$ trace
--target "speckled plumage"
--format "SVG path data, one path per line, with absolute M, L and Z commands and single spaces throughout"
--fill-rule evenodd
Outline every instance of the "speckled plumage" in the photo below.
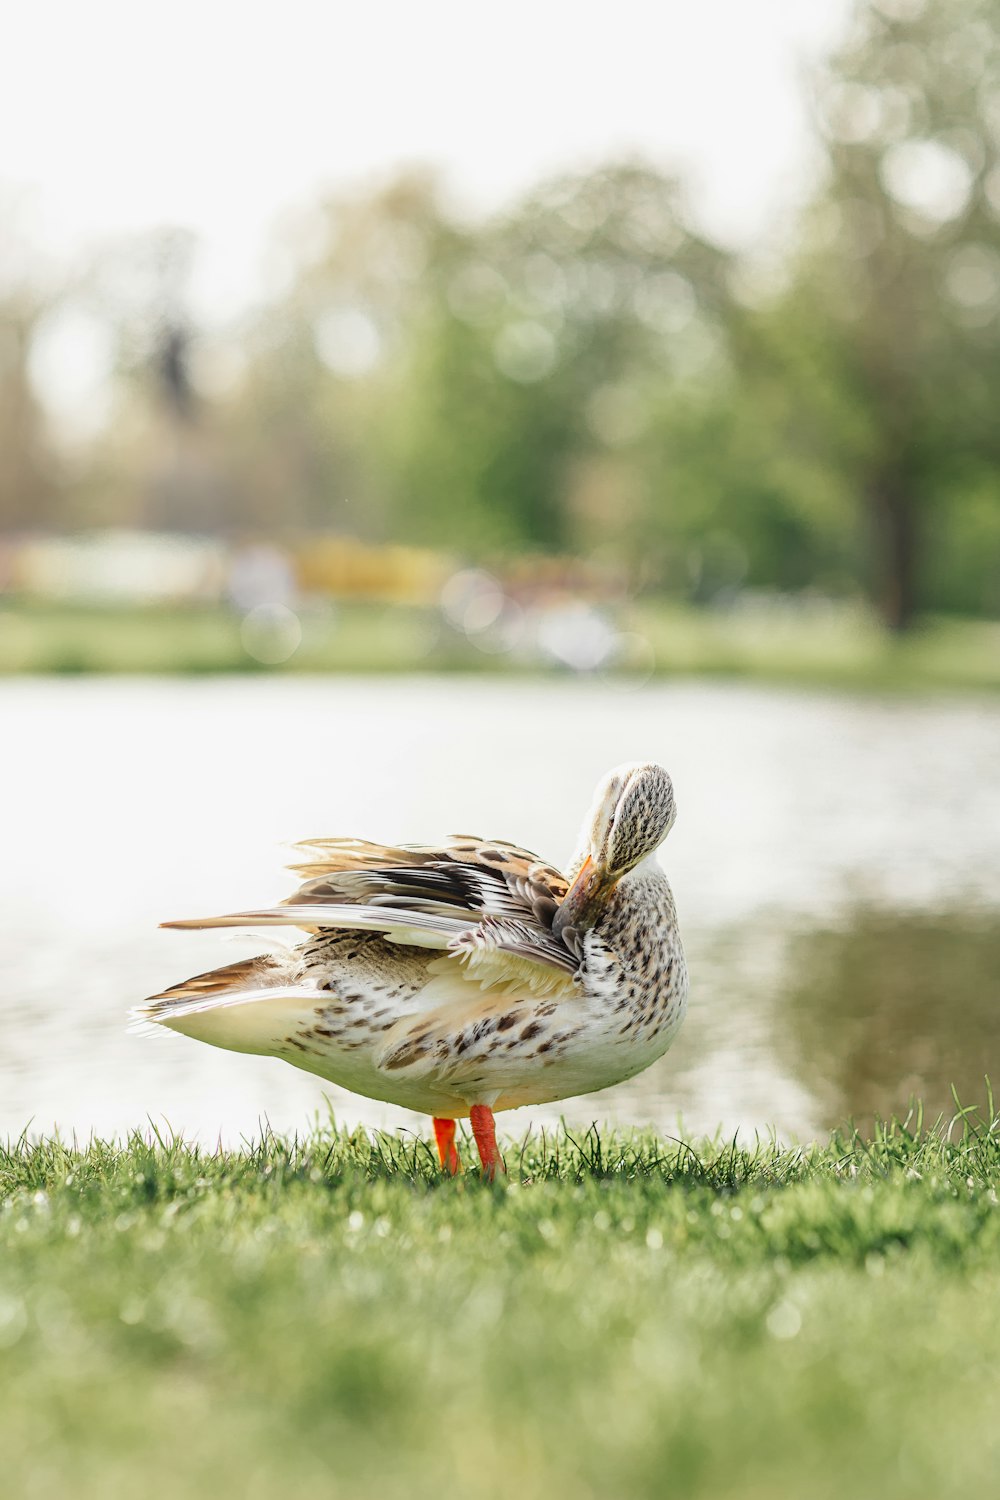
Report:
M 306 880 L 286 902 L 260 910 L 166 926 L 295 926 L 309 934 L 297 947 L 214 970 L 152 997 L 136 1012 L 140 1018 L 227 1048 L 277 1056 L 351 1090 L 448 1120 L 474 1113 L 554 1100 L 603 1088 L 637 1074 L 665 1052 L 684 1018 L 688 983 L 673 897 L 653 853 L 673 824 L 673 790 L 666 773 L 654 765 L 629 765 L 610 773 L 599 789 L 567 877 L 514 844 L 462 836 L 438 846 L 392 848 L 351 840 L 310 840 L 296 869 Z

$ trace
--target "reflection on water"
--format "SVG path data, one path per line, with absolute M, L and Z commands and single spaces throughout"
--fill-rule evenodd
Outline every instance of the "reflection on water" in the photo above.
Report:
M 923 1099 L 926 1120 L 954 1113 L 953 1086 L 963 1104 L 982 1104 L 987 1074 L 1000 1085 L 1000 926 L 994 913 L 917 913 L 861 909 L 843 928 L 801 934 L 791 943 L 780 1012 L 788 1019 L 783 1061 L 810 1088 L 825 1121 L 836 1122 L 850 1114 L 863 1126 L 879 1113 L 904 1112 L 912 1096 Z
M 335 832 L 414 842 L 459 828 L 522 841 L 555 861 L 566 856 L 598 775 L 623 758 L 654 757 L 674 772 L 681 816 L 662 857 L 677 894 L 693 980 L 690 1016 L 671 1053 L 642 1077 L 599 1096 L 505 1117 L 510 1132 L 562 1114 L 576 1124 L 609 1119 L 691 1130 L 768 1130 L 805 1138 L 845 1119 L 900 1111 L 919 1092 L 931 1114 L 950 1108 L 952 1083 L 967 1102 L 982 1101 L 984 1073 L 1000 1078 L 1000 821 L 987 812 L 1000 804 L 1000 706 L 989 702 L 916 704 L 721 685 L 652 686 L 629 694 L 598 684 L 434 680 L 257 679 L 195 682 L 23 681 L 0 684 L 0 718 L 5 730 L 4 860 L 0 862 L 0 1136 L 23 1129 L 113 1133 L 151 1118 L 205 1139 L 237 1140 L 267 1119 L 278 1129 L 302 1128 L 330 1094 L 344 1123 L 422 1126 L 402 1112 L 332 1090 L 281 1063 L 220 1052 L 174 1036 L 140 1040 L 124 1031 L 126 1007 L 167 983 L 262 948 L 253 937 L 156 931 L 161 918 L 261 903 L 286 892 L 279 841 Z
M 922 1102 L 925 1123 L 955 1114 L 955 1093 L 963 1105 L 982 1106 L 988 1078 L 1000 1083 L 1000 924 L 995 913 L 960 910 L 930 913 L 872 907 L 849 912 L 836 926 L 763 925 L 696 937 L 694 959 L 699 998 L 677 1049 L 639 1078 L 613 1094 L 614 1117 L 670 1124 L 663 1109 L 668 1100 L 687 1128 L 711 1130 L 722 1121 L 808 1138 L 851 1120 L 867 1132 L 876 1117 L 905 1116 L 916 1098 Z M 597 1095 L 587 1102 L 593 1119 L 602 1116 L 601 1099 Z

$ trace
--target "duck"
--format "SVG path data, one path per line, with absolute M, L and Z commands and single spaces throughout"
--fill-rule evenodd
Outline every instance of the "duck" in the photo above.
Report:
M 197 975 L 148 998 L 133 1013 L 135 1020 L 229 1050 L 277 1057 L 347 1090 L 431 1116 L 442 1171 L 461 1171 L 455 1123 L 468 1118 L 486 1179 L 506 1171 L 496 1135 L 495 1113 L 601 1091 L 634 1077 L 665 1054 L 685 1018 L 689 984 L 674 898 L 656 854 L 676 820 L 674 789 L 668 773 L 654 762 L 618 765 L 599 782 L 566 873 L 514 843 L 457 834 L 435 845 L 384 845 L 350 837 L 309 839 L 294 846 L 299 888 L 275 905 L 216 916 L 167 921 L 163 928 L 293 928 L 305 934 L 297 943 Z

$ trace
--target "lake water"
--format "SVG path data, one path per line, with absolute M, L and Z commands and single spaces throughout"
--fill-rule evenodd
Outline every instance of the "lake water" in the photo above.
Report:
M 589 1098 L 501 1117 L 510 1134 L 561 1115 L 579 1127 L 595 1120 L 742 1133 L 775 1128 L 782 1137 L 808 1138 L 845 1119 L 899 1110 L 918 1091 L 934 1111 L 949 1108 L 952 1083 L 969 1102 L 983 1101 L 983 1075 L 1000 1076 L 1000 706 L 991 701 L 896 701 L 720 684 L 651 685 L 634 691 L 581 681 L 247 678 L 218 680 L 13 680 L 0 684 L 4 809 L 0 891 L 0 1133 L 112 1134 L 149 1121 L 210 1142 L 306 1126 L 329 1097 L 340 1122 L 392 1128 L 426 1127 L 414 1116 L 339 1092 L 280 1062 L 226 1053 L 174 1036 L 143 1038 L 126 1031 L 126 1008 L 163 985 L 262 948 L 252 937 L 157 931 L 159 920 L 265 903 L 287 893 L 283 841 L 338 832 L 388 841 L 429 841 L 454 829 L 517 840 L 557 863 L 568 855 L 596 779 L 619 760 L 650 757 L 666 765 L 675 779 L 680 817 L 661 855 L 677 898 L 693 978 L 690 1017 L 668 1057 L 629 1085 Z

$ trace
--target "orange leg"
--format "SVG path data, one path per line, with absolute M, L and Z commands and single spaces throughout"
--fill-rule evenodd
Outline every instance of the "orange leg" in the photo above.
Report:
M 462 1168 L 455 1143 L 456 1123 L 454 1119 L 433 1118 L 434 1129 L 441 1167 L 452 1175 L 458 1174 Z
M 484 1175 L 488 1181 L 493 1181 L 498 1171 L 505 1174 L 506 1169 L 498 1148 L 496 1138 L 494 1117 L 491 1109 L 483 1105 L 473 1105 L 470 1110 L 470 1122 L 479 1153 Z

